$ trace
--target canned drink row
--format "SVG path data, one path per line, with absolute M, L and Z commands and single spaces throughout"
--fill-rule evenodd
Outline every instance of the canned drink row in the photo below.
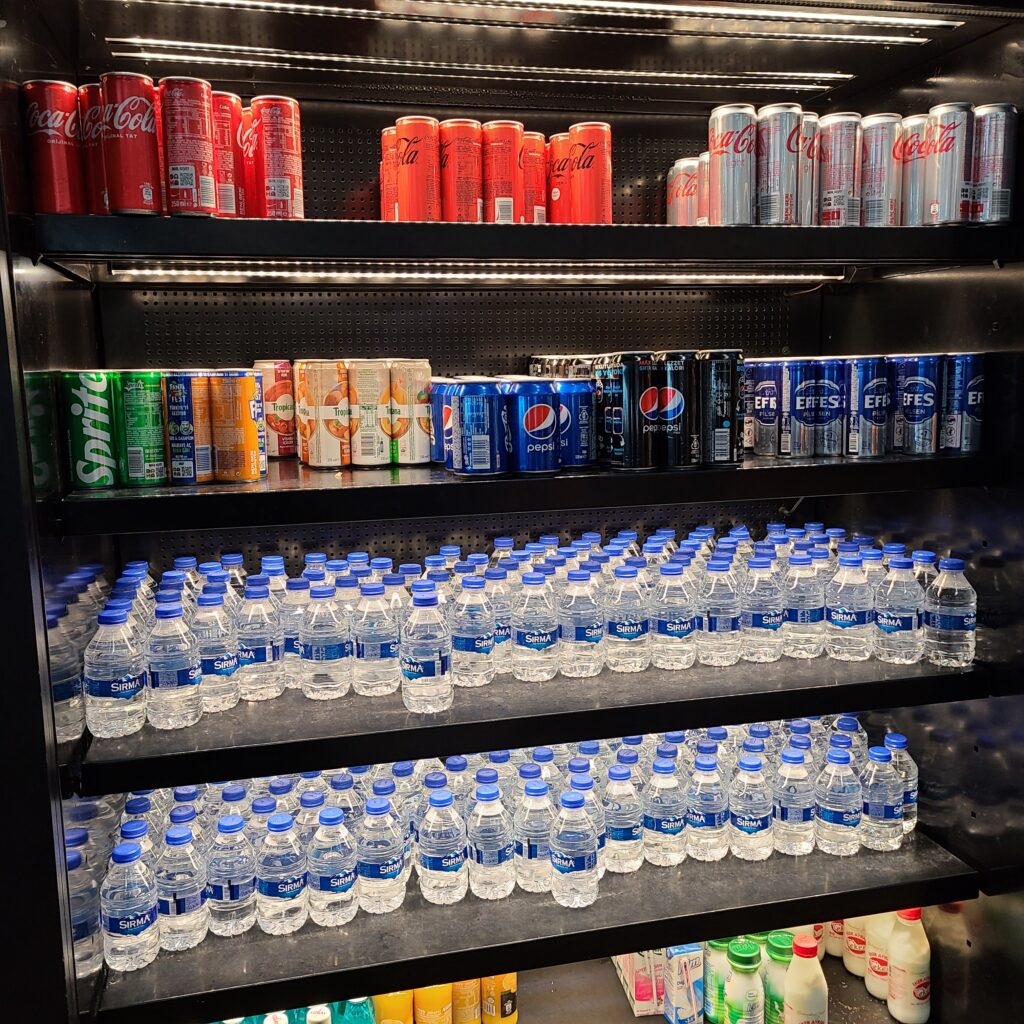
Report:
M 521 223 L 612 223 L 611 128 L 604 122 L 581 122 L 547 139 L 541 132 L 527 131 L 521 121 L 496 120 L 483 123 L 466 117 L 444 120 L 419 115 L 403 117 L 381 131 L 380 189 L 382 221 Z
M 246 108 L 237 94 L 214 90 L 207 80 L 180 76 L 164 78 L 157 82 L 136 72 L 112 72 L 101 75 L 99 82 L 81 85 L 49 80 L 28 81 L 22 87 L 24 123 L 32 172 L 34 206 L 37 213 L 170 215 L 300 219 L 304 216 L 300 112 L 296 99 L 282 96 L 256 96 Z

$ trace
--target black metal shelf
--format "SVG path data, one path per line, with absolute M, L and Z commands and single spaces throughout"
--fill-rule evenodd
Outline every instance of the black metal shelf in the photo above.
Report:
M 775 499 L 784 497 L 894 492 L 983 485 L 994 482 L 1005 468 L 984 456 L 911 460 L 894 457 L 870 460 L 827 458 L 788 460 L 759 457 L 745 460 L 740 468 L 626 473 L 599 469 L 540 477 L 463 478 L 436 467 L 396 467 L 334 471 L 311 469 L 292 459 L 272 461 L 264 482 L 73 492 L 45 508 L 55 533 L 62 536 L 142 533 L 331 522 L 336 523 L 431 517 L 717 501 Z
M 504 675 L 482 689 L 458 690 L 451 710 L 427 717 L 406 712 L 398 693 L 374 699 L 350 695 L 332 702 L 312 702 L 293 689 L 268 704 L 240 704 L 228 711 L 204 716 L 198 724 L 185 730 L 163 731 L 146 726 L 140 732 L 120 739 L 93 739 L 81 762 L 69 767 L 78 791 L 85 795 L 324 768 L 554 742 L 793 717 L 871 708 L 946 702 L 1002 693 L 1015 682 L 1012 667 L 1022 659 L 1024 629 L 979 630 L 978 660 L 968 669 L 941 669 L 926 663 L 901 667 L 880 662 L 841 663 L 825 658 L 803 661 L 786 658 L 770 665 L 739 664 L 729 668 L 694 667 L 680 672 L 652 669 L 632 675 L 605 671 L 593 679 L 522 683 Z
M 817 852 L 799 859 L 776 855 L 752 871 L 749 865 L 731 858 L 712 864 L 687 861 L 675 869 L 646 866 L 630 876 L 605 875 L 597 903 L 581 911 L 560 909 L 549 895 L 518 892 L 500 903 L 482 903 L 470 894 L 459 906 L 444 908 L 432 906 L 411 890 L 399 912 L 383 915 L 358 914 L 348 926 L 329 930 L 310 924 L 288 937 L 264 935 L 256 926 L 244 935 L 227 939 L 210 936 L 193 950 L 174 954 L 162 953 L 152 966 L 127 974 L 109 974 L 97 1008 L 99 1022 L 183 1022 L 263 1012 L 270 1006 L 294 1006 L 434 983 L 439 980 L 550 966 L 638 949 L 846 916 L 974 898 L 978 893 L 978 879 L 970 868 L 923 835 L 915 835 L 898 851 L 837 858 Z

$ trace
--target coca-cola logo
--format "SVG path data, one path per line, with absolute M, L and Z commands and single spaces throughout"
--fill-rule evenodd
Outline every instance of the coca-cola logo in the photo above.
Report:
M 144 96 L 136 94 L 126 97 L 117 103 L 107 105 L 104 110 L 104 120 L 111 130 L 117 132 L 125 131 L 155 134 L 156 118 L 154 106 L 151 100 Z
M 73 142 L 79 139 L 79 128 L 77 104 L 72 110 L 66 111 L 40 106 L 35 100 L 26 105 L 26 121 L 29 134 L 43 134 L 53 137 L 64 138 Z
M 914 984 L 912 990 L 914 999 L 920 1002 L 924 1002 L 928 1001 L 930 994 L 930 978 L 923 978 L 917 980 Z
M 899 136 L 894 143 L 892 152 L 895 159 L 905 164 L 925 158 L 928 154 L 929 144 L 925 133 L 921 131 L 913 131 Z
M 929 125 L 929 144 L 931 151 L 939 154 L 946 153 L 952 150 L 956 142 L 957 135 L 964 122 L 960 121 L 946 124 Z
M 403 136 L 399 136 L 397 142 L 397 149 L 399 164 L 406 165 L 412 165 L 417 164 L 421 149 L 421 145 L 425 138 L 421 136 L 415 136 L 409 137 Z
M 98 143 L 102 135 L 104 115 L 104 108 L 100 103 L 86 108 L 84 116 L 81 120 L 80 130 L 83 142 L 89 144 Z
M 756 133 L 754 124 L 750 124 L 740 129 L 729 129 L 719 132 L 713 130 L 709 131 L 709 153 L 719 155 L 730 153 L 743 154 L 756 154 Z
M 242 130 L 240 125 L 239 139 L 243 152 L 243 156 L 248 159 L 253 158 L 258 140 L 257 131 L 261 124 L 261 119 L 253 119 L 249 127 Z
M 549 176 L 563 176 L 569 172 L 570 168 L 570 157 L 566 155 L 556 159 L 554 158 L 548 162 L 548 170 Z
M 593 167 L 597 154 L 598 142 L 588 142 L 582 143 L 578 142 L 572 144 L 570 148 L 569 163 L 571 170 L 588 170 Z
M 811 136 L 805 134 L 802 130 L 802 126 L 798 124 L 793 127 L 788 136 L 786 145 L 789 152 L 802 155 L 809 160 L 821 160 L 822 153 L 820 139 L 820 134 L 816 133 Z
M 682 172 L 677 179 L 674 195 L 676 199 L 683 199 L 693 197 L 697 195 L 697 177 L 696 173 L 687 174 Z
M 446 140 L 439 143 L 439 166 L 442 170 L 447 167 L 449 160 L 451 144 L 451 140 Z

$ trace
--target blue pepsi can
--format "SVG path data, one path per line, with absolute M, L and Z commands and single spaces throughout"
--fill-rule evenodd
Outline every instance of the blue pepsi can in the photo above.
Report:
M 816 383 L 813 389 L 815 412 L 815 454 L 819 456 L 842 456 L 843 450 L 845 396 L 843 386 L 843 359 L 821 358 L 814 361 Z
M 941 449 L 946 453 L 956 455 L 977 453 L 981 450 L 984 397 L 984 355 L 980 353 L 970 354 L 949 354 L 944 357 Z
M 788 359 L 781 362 L 779 405 L 780 409 L 779 454 L 784 457 L 809 458 L 815 454 L 815 429 L 817 417 L 817 385 L 816 366 L 813 361 Z
M 537 378 L 505 378 L 499 386 L 507 401 L 509 421 L 511 425 L 512 445 L 511 469 L 521 473 L 550 473 L 558 471 L 560 454 L 560 401 L 553 382 L 549 379 Z
M 451 461 L 452 439 L 450 417 L 450 389 L 455 382 L 452 378 L 440 377 L 432 377 L 430 381 L 429 397 L 431 418 L 430 427 L 430 457 L 432 462 L 444 464 L 451 469 Z
M 942 372 L 943 356 L 936 354 L 920 355 L 899 355 L 887 357 L 893 398 L 892 433 L 892 450 L 897 453 L 919 456 L 937 454 L 939 438 L 939 415 L 942 397 Z
M 745 423 L 745 435 L 749 434 L 750 444 L 744 446 L 750 448 L 756 456 L 775 456 L 779 455 L 780 410 L 782 360 L 768 359 L 745 362 L 744 367 L 746 387 L 748 392 L 749 416 Z
M 870 458 L 884 456 L 888 450 L 891 407 L 891 389 L 884 356 L 861 356 L 845 360 L 843 366 L 844 389 L 846 400 L 844 439 L 844 454 L 849 457 Z
M 596 430 L 595 411 L 596 388 L 592 380 L 579 378 L 554 379 L 554 385 L 559 403 L 559 435 L 560 439 L 559 460 L 561 466 L 579 467 L 592 465 L 596 459 Z
M 449 386 L 450 420 L 452 436 L 452 471 L 461 475 L 493 475 L 508 472 L 513 448 L 506 401 L 497 381 L 481 378 L 470 380 L 460 380 Z

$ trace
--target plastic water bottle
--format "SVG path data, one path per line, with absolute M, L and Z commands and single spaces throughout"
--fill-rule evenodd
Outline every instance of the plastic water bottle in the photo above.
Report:
M 653 763 L 650 781 L 644 788 L 643 801 L 644 857 L 649 863 L 660 866 L 669 866 L 681 864 L 686 856 L 686 823 L 687 795 L 676 773 L 674 761 L 656 757 Z
M 99 612 L 97 629 L 85 650 L 83 683 L 86 721 L 90 733 L 96 738 L 109 738 L 129 735 L 139 730 L 146 721 L 146 680 L 145 657 L 127 623 L 128 613 L 123 609 Z
M 559 670 L 563 676 L 578 678 L 595 676 L 603 669 L 605 657 L 605 632 L 604 615 L 589 573 L 579 569 L 568 572 L 566 585 L 559 602 Z
M 468 835 L 470 862 L 469 883 L 474 895 L 482 899 L 494 900 L 509 896 L 515 885 L 514 844 L 511 820 L 501 801 L 498 787 L 491 785 L 478 786 L 475 794 L 476 802 L 468 821 Z
M 911 558 L 893 557 L 889 561 L 889 571 L 875 589 L 875 622 L 874 653 L 879 660 L 897 664 L 913 664 L 920 660 L 923 653 L 924 639 L 920 624 L 920 612 L 924 602 L 924 593 L 913 574 Z
M 326 807 L 319 812 L 318 826 L 307 851 L 307 876 L 309 915 L 315 924 L 327 927 L 336 927 L 348 923 L 355 916 L 358 906 L 355 897 L 356 873 L 356 856 L 353 839 L 345 823 L 344 811 L 336 807 Z
M 100 927 L 100 910 L 99 887 L 96 881 L 90 874 L 80 849 L 70 849 L 65 851 L 65 864 L 67 869 L 75 970 L 76 978 L 83 978 L 99 970 L 103 962 L 103 948 Z
M 835 735 L 847 735 L 851 741 L 850 750 L 851 765 L 856 775 L 860 772 L 866 763 L 868 747 L 868 741 L 866 733 L 856 717 L 849 715 L 841 715 L 836 718 L 834 723 Z
M 137 844 L 128 842 L 115 846 L 112 853 L 112 862 L 100 888 L 101 923 L 103 932 L 103 955 L 108 968 L 117 971 L 133 971 L 144 967 L 156 960 L 160 947 L 160 931 L 157 888 L 153 872 L 141 860 L 141 852 Z
M 651 663 L 656 667 L 671 670 L 682 670 L 692 666 L 696 657 L 697 599 L 689 578 L 685 574 L 683 564 L 673 562 L 660 565 L 651 600 L 652 633 L 651 642 Z
M 483 576 L 465 575 L 461 581 L 461 589 L 453 605 L 450 617 L 452 629 L 452 677 L 454 685 L 465 687 L 480 687 L 490 682 L 495 674 L 494 653 L 495 613 L 485 593 L 486 581 Z
M 739 661 L 742 647 L 741 634 L 741 611 L 740 602 L 730 570 L 730 563 L 713 559 L 708 564 L 701 582 L 698 603 L 698 632 L 696 638 L 696 658 L 701 664 L 719 667 L 734 665 Z
M 947 557 L 939 561 L 939 573 L 926 592 L 924 600 L 924 652 L 930 662 L 942 666 L 963 666 L 973 662 L 975 655 L 977 612 L 977 594 L 964 575 L 964 560 Z
M 285 682 L 282 667 L 283 632 L 279 613 L 269 597 L 268 588 L 259 586 L 245 588 L 243 604 L 239 608 L 236 624 L 239 642 L 238 659 L 238 679 L 241 699 L 249 701 L 258 701 L 276 698 L 284 691 Z
M 863 802 L 860 836 L 862 847 L 878 850 L 894 850 L 900 847 L 903 837 L 903 781 L 892 761 L 892 754 L 888 747 L 869 747 L 867 763 L 860 776 Z
M 224 609 L 223 595 L 218 594 L 201 594 L 197 599 L 197 608 L 192 624 L 192 631 L 198 645 L 202 675 L 201 693 L 203 710 L 208 714 L 233 708 L 239 701 L 239 687 L 236 675 L 238 664 L 237 655 L 238 645 L 237 634 L 232 617 Z
M 194 725 L 202 717 L 203 707 L 201 686 L 202 672 L 197 641 L 182 616 L 182 608 L 178 603 L 157 606 L 155 624 L 149 638 L 147 650 L 148 672 L 147 714 L 150 725 L 158 729 L 176 729 Z
M 784 638 L 783 634 L 784 606 L 782 590 L 772 571 L 770 559 L 754 558 L 749 561 L 749 576 L 741 597 L 741 638 L 743 659 L 752 662 L 771 662 L 779 660 L 783 654 Z
M 291 814 L 276 813 L 268 819 L 268 831 L 257 852 L 257 920 L 262 931 L 269 934 L 289 934 L 304 926 L 308 915 L 307 899 L 306 856 L 296 835 Z
M 150 835 L 150 827 L 148 821 L 141 818 L 123 822 L 119 830 L 119 838 L 121 842 L 130 842 L 139 846 L 142 862 L 152 870 L 155 866 L 156 856 L 156 851 Z
M 454 687 L 451 676 L 452 635 L 446 618 L 439 609 L 437 594 L 417 593 L 413 599 L 413 609 L 402 628 L 400 649 L 401 659 L 403 703 L 408 710 L 418 713 L 436 713 L 450 708 L 454 698 Z
M 911 555 L 914 575 L 925 594 L 936 577 L 936 552 L 924 549 L 913 550 Z
M 918 787 L 919 774 L 917 765 L 909 753 L 907 739 L 903 734 L 890 733 L 885 736 L 884 745 L 892 753 L 892 763 L 900 777 L 903 789 L 903 813 L 902 824 L 904 835 L 916 829 L 917 819 Z
M 348 618 L 343 609 L 335 599 L 335 586 L 311 586 L 309 603 L 305 610 L 299 636 L 302 664 L 301 690 L 304 696 L 313 700 L 329 700 L 343 696 L 349 691 L 352 675 L 353 647 Z M 370 584 L 372 588 L 381 584 Z
M 254 847 L 245 833 L 245 823 L 239 815 L 225 815 L 217 823 L 217 833 L 209 852 L 207 864 L 206 903 L 209 910 L 209 929 L 214 935 L 229 936 L 241 934 L 249 930 L 256 921 L 256 855 Z
M 512 648 L 512 629 L 511 625 L 512 603 L 512 593 L 508 581 L 508 572 L 504 567 L 495 566 L 484 571 L 485 593 L 493 611 L 495 623 L 494 628 L 494 650 L 493 655 L 494 671 L 496 675 L 509 674 L 512 670 L 511 652 Z
M 818 777 L 815 787 L 816 812 L 815 829 L 815 840 L 819 849 L 826 853 L 839 856 L 855 855 L 860 847 L 860 825 L 862 813 L 862 793 L 860 783 L 850 764 L 849 751 L 833 748 L 828 751 L 825 765 Z
M 605 868 L 614 873 L 633 873 L 642 865 L 644 856 L 643 804 L 632 781 L 630 767 L 626 764 L 616 764 L 607 769 L 608 782 L 604 792 L 603 804 L 606 832 L 604 855 Z M 636 753 L 628 751 L 636 761 Z
M 579 908 L 589 906 L 598 898 L 598 838 L 593 822 L 584 805 L 584 794 L 572 790 L 561 794 L 559 811 L 551 829 L 550 849 L 551 871 L 551 890 L 556 903 L 565 908 Z
M 280 616 L 283 634 L 283 645 L 281 669 L 285 678 L 286 688 L 300 688 L 303 674 L 303 669 L 299 644 L 299 634 L 310 597 L 310 582 L 305 576 L 287 580 L 280 608 Z
M 373 797 L 365 804 L 365 814 L 356 838 L 357 897 L 359 906 L 366 913 L 381 914 L 393 911 L 400 907 L 405 898 L 404 865 L 406 837 L 399 818 L 395 817 L 389 798 Z
M 687 845 L 686 852 L 690 858 L 701 861 L 715 861 L 723 858 L 729 850 L 729 835 L 728 831 L 729 813 L 728 796 L 719 773 L 716 759 L 713 755 L 701 754 L 695 758 L 693 775 L 687 791 L 686 828 Z
M 420 890 L 425 900 L 436 905 L 450 905 L 459 902 L 466 894 L 469 882 L 469 869 L 467 861 L 467 831 L 465 823 L 455 809 L 453 795 L 448 789 L 442 788 L 430 793 L 427 810 L 419 826 L 417 846 Z
M 350 834 L 354 836 L 363 815 L 363 802 L 358 795 L 355 789 L 353 777 L 348 771 L 330 775 L 328 792 L 325 798 L 326 805 L 336 807 L 343 811 L 345 824 Z
M 547 783 L 534 779 L 526 782 L 523 797 L 516 809 L 513 820 L 514 864 L 516 882 L 522 890 L 532 892 L 545 892 L 550 890 L 551 882 L 550 842 L 551 829 L 555 816 Z
M 85 723 L 85 714 L 79 653 L 73 646 L 60 625 L 58 616 L 48 611 L 46 621 L 49 670 L 57 743 L 71 741 L 82 735 Z
M 862 560 L 862 565 L 869 584 L 874 591 L 878 586 L 887 575 L 889 559 L 883 559 L 883 553 L 876 548 L 868 548 L 860 550 L 860 556 Z
M 767 859 L 774 851 L 773 798 L 772 790 L 763 772 L 761 758 L 754 755 L 743 755 L 737 763 L 737 770 L 729 791 L 729 848 L 733 856 L 749 861 L 759 861 Z
M 354 649 L 354 659 L 352 665 L 352 688 L 358 694 L 369 697 L 386 695 L 395 692 L 401 684 L 400 641 L 400 623 L 387 599 L 384 583 L 363 583 L 360 589 L 360 597 L 354 609 L 350 622 L 351 638 Z
M 166 832 L 164 849 L 156 861 L 155 870 L 160 920 L 160 948 L 170 951 L 189 949 L 199 944 L 206 936 L 209 925 L 209 911 L 206 905 L 206 865 L 194 846 L 192 831 L 185 826 L 173 826 Z
M 597 839 L 597 869 L 599 878 L 603 877 L 605 872 L 606 822 L 603 806 L 598 800 L 595 790 L 595 784 L 593 776 L 587 773 L 573 773 L 570 778 L 570 789 L 582 795 L 584 802 L 584 808 L 593 823 Z
M 559 627 L 558 614 L 551 591 L 545 585 L 545 576 L 536 572 L 527 572 L 522 575 L 523 588 L 512 609 L 512 674 L 519 681 L 545 681 L 554 677 L 559 668 Z
M 261 842 L 267 831 L 267 823 L 271 815 L 278 811 L 278 801 L 274 796 L 257 797 L 252 801 L 250 818 L 246 826 L 246 835 L 255 847 Z
M 783 585 L 783 597 L 784 619 L 782 630 L 784 655 L 800 659 L 814 658 L 820 656 L 824 648 L 825 639 L 824 606 L 824 579 L 813 567 L 811 555 L 795 553 L 790 559 Z
M 815 787 L 809 771 L 809 759 L 803 751 L 788 746 L 782 752 L 772 785 L 773 797 L 773 814 L 774 850 L 794 857 L 810 853 L 815 846 Z
M 325 804 L 325 797 L 322 791 L 315 789 L 308 789 L 300 793 L 298 813 L 294 817 L 294 829 L 296 837 L 303 851 L 308 853 L 309 846 L 319 826 L 319 815 Z
M 826 623 L 826 651 L 832 659 L 847 661 L 859 661 L 868 659 L 872 652 L 875 629 L 874 622 L 874 594 L 865 574 L 859 556 L 844 555 L 839 558 L 839 569 L 825 589 Z
M 613 671 L 628 673 L 644 671 L 651 663 L 651 653 L 649 627 L 650 623 L 648 605 L 650 598 L 649 589 L 640 581 L 636 568 L 627 565 L 616 568 L 613 582 L 608 592 L 606 604 L 606 622 L 605 655 L 607 667 Z

